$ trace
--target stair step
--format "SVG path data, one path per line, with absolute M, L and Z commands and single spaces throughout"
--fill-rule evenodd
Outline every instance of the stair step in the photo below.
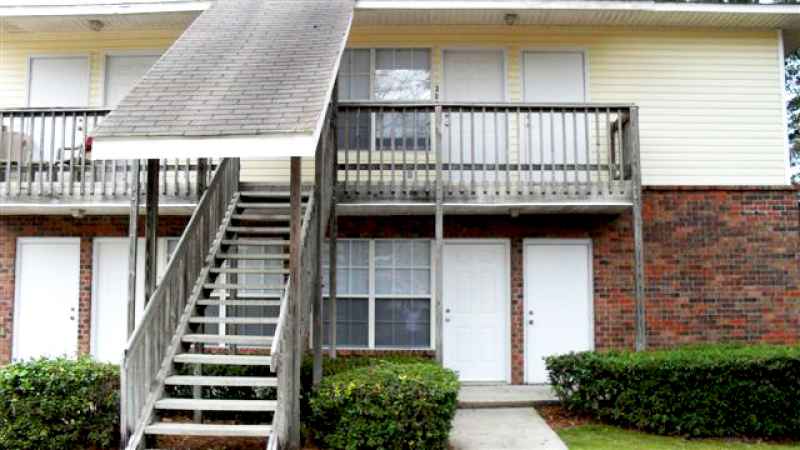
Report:
M 287 269 L 283 269 L 275 268 L 271 269 L 267 268 L 211 268 L 210 271 L 212 273 L 219 273 L 242 274 L 288 274 L 290 271 Z
M 155 408 L 161 410 L 191 410 L 214 411 L 275 411 L 277 402 L 273 400 L 232 400 L 200 399 L 164 398 L 155 402 Z
M 252 355 L 228 355 L 214 354 L 192 353 L 182 353 L 175 356 L 173 360 L 175 363 L 188 364 L 209 364 L 232 365 L 259 366 L 269 366 L 271 362 L 270 356 Z
M 193 343 L 226 344 L 247 345 L 271 345 L 273 338 L 269 336 L 226 335 L 210 334 L 187 334 L 182 337 L 182 342 Z
M 291 243 L 289 240 L 273 239 L 227 239 L 222 241 L 223 245 L 250 246 L 287 246 Z
M 271 425 L 239 425 L 217 424 L 175 423 L 158 422 L 147 426 L 144 433 L 151 435 L 176 435 L 199 436 L 240 437 L 268 437 L 272 431 Z
M 233 226 L 229 226 L 225 232 L 232 233 L 257 234 L 287 234 L 291 231 L 289 227 L 249 227 Z
M 215 290 L 219 289 L 254 290 L 284 290 L 284 285 L 264 284 L 241 284 L 223 283 L 219 284 L 209 283 L 203 285 L 204 289 L 210 289 Z
M 290 196 L 290 191 L 239 191 L 240 197 L 265 198 L 284 198 L 288 199 Z M 310 193 L 305 191 L 301 192 L 301 196 L 305 198 L 309 197 Z
M 281 306 L 281 301 L 276 295 L 275 299 L 227 299 L 223 302 L 218 299 L 200 299 L 197 301 L 197 305 L 206 306 L 276 306 Z
M 196 316 L 189 319 L 189 323 L 214 324 L 221 324 L 223 323 L 228 324 L 249 325 L 247 324 L 256 325 L 277 324 L 279 318 L 255 317 L 206 317 Z
M 274 202 L 270 203 L 258 202 L 247 202 L 239 201 L 237 204 L 237 208 L 267 209 L 270 210 L 289 210 L 291 206 L 288 201 L 284 202 Z M 300 208 L 305 208 L 306 204 L 302 204 Z
M 214 256 L 218 259 L 225 259 L 248 260 L 289 260 L 290 256 L 289 254 L 267 253 L 255 253 L 251 254 L 243 253 L 218 253 Z
M 192 386 L 218 386 L 255 387 L 273 387 L 277 386 L 277 377 L 256 377 L 212 376 L 171 376 L 166 378 L 165 384 L 169 385 Z
M 286 215 L 271 215 L 249 214 L 235 214 L 231 216 L 234 219 L 250 221 L 280 222 L 290 222 L 290 216 Z

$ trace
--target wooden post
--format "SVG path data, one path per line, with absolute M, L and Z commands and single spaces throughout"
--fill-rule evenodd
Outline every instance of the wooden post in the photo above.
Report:
M 637 351 L 647 350 L 647 335 L 645 293 L 644 245 L 643 228 L 642 203 L 641 165 L 640 160 L 638 107 L 634 106 L 631 110 L 631 131 L 632 159 L 631 163 L 633 168 L 632 180 L 633 198 L 633 209 L 632 214 L 633 218 L 635 273 L 634 277 L 635 297 L 635 326 L 636 330 L 635 347 Z
M 337 359 L 337 329 L 336 322 L 337 312 L 336 308 L 337 290 L 337 281 L 336 277 L 337 267 L 337 237 L 338 229 L 336 207 L 336 195 L 334 186 L 333 198 L 330 209 L 329 230 L 329 312 L 328 316 L 330 324 L 329 349 L 329 355 L 331 359 Z
M 289 410 L 288 449 L 297 449 L 300 445 L 300 432 L 299 425 L 300 421 L 299 400 L 300 393 L 298 363 L 302 356 L 303 348 L 300 326 L 302 282 L 301 275 L 301 157 L 291 157 L 290 180 L 290 208 L 291 212 L 290 233 L 290 267 L 291 289 L 287 320 L 289 327 L 289 346 L 285 349 L 289 356 L 289 361 L 284 362 L 291 365 L 291 376 L 289 382 L 289 404 L 285 405 Z
M 323 165 L 325 161 L 326 152 L 329 151 L 327 133 L 323 131 L 320 145 L 315 162 L 315 180 L 313 192 L 314 205 L 319 211 L 312 217 L 315 237 L 314 244 L 314 252 L 316 259 L 313 271 L 314 276 L 313 285 L 314 292 L 313 297 L 312 313 L 313 319 L 312 330 L 313 363 L 312 382 L 316 387 L 322 379 L 322 335 L 323 331 L 322 320 L 322 289 L 321 285 L 322 257 L 321 250 L 324 231 L 322 216 L 322 197 L 321 193 L 323 180 Z
M 208 159 L 204 158 L 199 158 L 197 163 L 198 165 L 197 169 L 196 190 L 196 194 L 198 199 L 200 199 L 205 191 L 207 187 Z
M 435 203 L 435 231 L 434 252 L 435 288 L 434 295 L 436 303 L 435 315 L 436 331 L 435 345 L 436 353 L 436 362 L 443 364 L 443 353 L 444 347 L 443 338 L 444 334 L 443 287 L 443 201 L 444 194 L 442 175 L 442 151 L 443 120 L 442 107 L 438 104 L 435 109 L 436 135 L 436 170 Z
M 133 180 L 131 190 L 131 203 L 129 215 L 129 262 L 128 285 L 127 314 L 127 338 L 131 336 L 135 328 L 135 318 L 137 261 L 138 242 L 138 217 L 140 202 L 140 164 L 139 160 L 132 160 L 132 172 Z
M 145 231 L 146 235 L 145 252 L 145 303 L 147 303 L 155 290 L 157 282 L 157 273 L 158 227 L 159 205 L 159 177 L 160 161 L 157 159 L 147 159 L 147 166 L 146 199 L 146 218 Z

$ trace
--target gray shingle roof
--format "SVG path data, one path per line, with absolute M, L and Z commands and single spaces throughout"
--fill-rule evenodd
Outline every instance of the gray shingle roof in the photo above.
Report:
M 220 0 L 196 20 L 144 77 L 112 113 L 104 119 L 94 135 L 100 140 L 107 138 L 205 136 L 246 136 L 291 133 L 313 134 L 328 100 L 329 90 L 337 69 L 340 52 L 347 38 L 353 7 L 353 0 Z

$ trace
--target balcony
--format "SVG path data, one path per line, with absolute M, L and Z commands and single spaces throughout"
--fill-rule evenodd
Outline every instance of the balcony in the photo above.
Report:
M 338 196 L 344 210 L 354 213 L 393 213 L 431 210 L 439 197 L 444 208 L 456 214 L 499 211 L 524 212 L 619 212 L 633 205 L 635 189 L 639 189 L 638 175 L 639 161 L 637 110 L 635 106 L 622 104 L 568 104 L 384 103 L 363 103 L 341 102 L 338 106 Z
M 128 160 L 96 160 L 91 157 L 91 132 L 110 110 L 97 108 L 21 108 L 17 109 L 0 109 L 0 206 L 5 214 L 22 213 L 35 209 L 40 213 L 47 207 L 55 212 L 61 209 L 81 209 L 100 208 L 104 211 L 126 212 L 135 179 L 132 162 Z M 161 203 L 166 211 L 191 212 L 197 199 L 198 164 L 196 159 L 161 159 L 160 179 Z M 140 172 L 138 179 L 143 193 L 146 176 Z M 145 165 L 141 164 L 139 169 L 144 173 Z

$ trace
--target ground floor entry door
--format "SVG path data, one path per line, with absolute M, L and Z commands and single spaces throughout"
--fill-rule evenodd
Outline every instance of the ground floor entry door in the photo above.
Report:
M 16 297 L 14 313 L 13 359 L 18 360 L 42 357 L 73 356 L 77 355 L 79 290 L 80 276 L 80 238 L 21 238 L 17 240 L 16 271 L 15 275 Z
M 592 253 L 590 240 L 530 240 L 525 242 L 524 255 L 525 313 L 525 378 L 527 383 L 545 383 L 549 382 L 544 357 L 593 349 L 592 266 Z
M 509 300 L 509 247 L 507 241 L 485 240 L 445 241 L 443 255 L 443 305 L 444 311 L 443 350 L 444 366 L 457 371 L 462 382 L 491 382 L 508 381 L 509 368 L 509 345 L 508 324 L 510 315 Z

